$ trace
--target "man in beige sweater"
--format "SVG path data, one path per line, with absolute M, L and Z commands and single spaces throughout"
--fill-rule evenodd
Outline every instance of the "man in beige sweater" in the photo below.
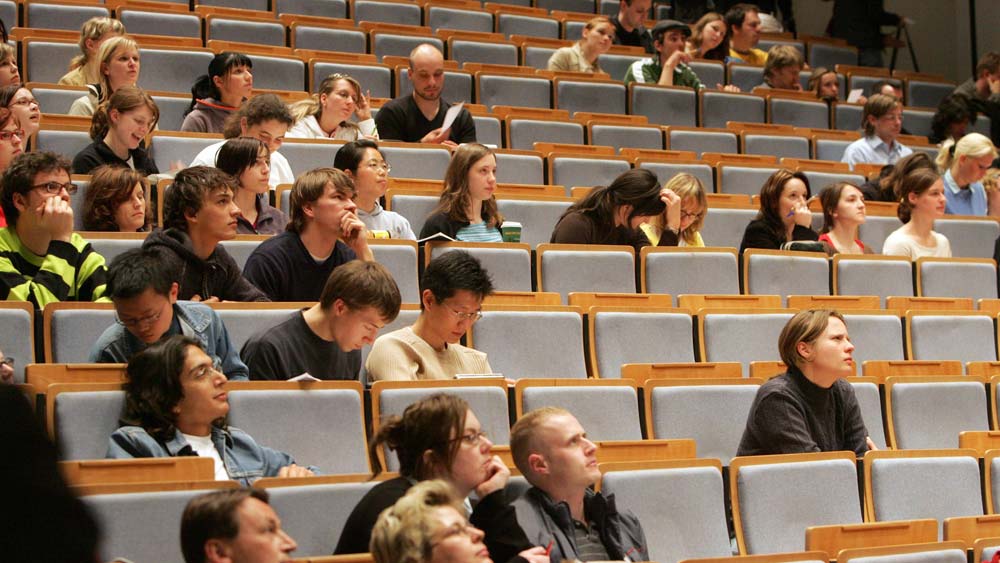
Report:
M 392 380 L 452 379 L 457 374 L 492 374 L 486 354 L 457 344 L 481 316 L 481 306 L 484 299 L 494 291 L 489 274 L 475 258 L 465 251 L 450 251 L 439 256 L 428 264 L 421 279 L 421 314 L 413 325 L 381 336 L 374 343 L 365 365 L 369 381 Z

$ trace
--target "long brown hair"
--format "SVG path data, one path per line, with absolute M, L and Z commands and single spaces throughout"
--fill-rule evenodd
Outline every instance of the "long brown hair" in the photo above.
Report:
M 116 209 L 131 198 L 136 184 L 143 185 L 144 193 L 148 193 L 148 184 L 143 174 L 127 167 L 100 165 L 91 172 L 92 176 L 84 197 L 83 220 L 85 231 L 120 231 L 119 227 L 115 220 Z M 146 197 L 145 221 L 141 231 L 148 231 L 152 217 L 149 199 Z
M 852 187 L 861 192 L 861 188 L 852 183 L 844 181 L 840 181 L 822 188 L 818 195 L 821 204 L 824 223 L 820 233 L 829 233 L 835 226 L 835 219 L 833 215 L 836 211 L 839 205 L 839 201 L 845 188 Z M 852 237 L 857 238 L 857 230 Z
M 396 453 L 399 460 L 401 475 L 419 480 L 426 480 L 434 477 L 436 467 L 449 469 L 462 442 L 454 438 L 462 436 L 469 407 L 468 403 L 460 397 L 443 393 L 436 393 L 409 405 L 401 416 L 393 416 L 382 423 L 370 442 L 369 448 L 374 467 L 373 475 L 377 476 L 382 470 L 376 453 L 383 444 Z M 432 453 L 429 461 L 423 454 L 428 451 Z
M 467 210 L 471 207 L 471 198 L 469 188 L 469 175 L 474 165 L 481 159 L 487 156 L 496 154 L 489 148 L 479 143 L 471 143 L 460 146 L 453 155 L 444 178 L 444 189 L 434 213 L 444 212 L 451 221 L 468 222 Z M 495 196 L 491 196 L 489 200 L 482 201 L 482 215 L 488 227 L 497 227 L 503 222 L 503 216 L 498 210 Z
M 778 211 L 781 195 L 786 184 L 793 179 L 801 180 L 806 188 L 806 199 L 810 197 L 810 185 L 807 177 L 801 172 L 794 172 L 783 168 L 776 171 L 770 176 L 761 189 L 760 196 L 760 208 L 756 220 L 762 220 L 771 232 L 780 241 L 785 242 L 786 232 L 783 219 Z
M 906 223 L 910 222 L 913 206 L 909 200 L 909 195 L 914 194 L 918 196 L 926 191 L 936 182 L 940 179 L 940 175 L 934 170 L 925 168 L 919 168 L 902 177 L 895 185 L 895 194 L 899 204 L 897 210 L 897 215 L 901 222 Z
M 159 110 L 154 100 L 143 90 L 134 86 L 125 86 L 120 88 L 98 106 L 93 116 L 90 131 L 90 137 L 96 141 L 102 140 L 109 132 L 111 126 L 110 111 L 115 110 L 122 114 L 145 106 L 153 113 L 153 119 L 149 126 L 150 133 L 154 130 L 160 115 Z

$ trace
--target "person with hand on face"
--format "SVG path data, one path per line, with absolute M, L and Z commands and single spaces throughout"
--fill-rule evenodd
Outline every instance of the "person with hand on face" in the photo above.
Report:
M 237 428 L 227 426 L 225 421 L 230 409 L 225 388 L 227 377 L 215 368 L 213 359 L 205 353 L 199 340 L 183 335 L 174 335 L 154 343 L 131 358 L 126 369 L 125 404 L 120 421 L 121 425 L 110 437 L 107 458 L 121 459 L 189 456 L 194 455 L 213 459 L 215 480 L 234 480 L 247 488 L 260 477 L 301 477 L 318 474 L 316 467 L 300 467 L 289 454 L 259 445 L 248 434 Z
M 852 353 L 854 349 L 843 316 L 833 310 L 806 310 L 798 313 L 789 320 L 779 336 L 778 350 L 789 371 L 771 379 L 759 388 L 750 410 L 737 455 L 741 456 L 841 451 L 851 451 L 861 458 L 867 451 L 878 449 L 868 436 L 853 386 L 845 379 L 856 374 Z
M 441 96 L 444 88 L 445 76 L 443 54 L 433 45 L 425 43 L 417 46 L 409 55 L 408 75 L 412 85 L 412 94 L 393 99 L 381 107 L 374 118 L 381 140 L 443 144 L 454 150 L 459 144 L 477 142 L 474 122 L 468 110 L 463 108 L 449 128 L 443 128 L 446 113 L 450 105 Z
M 886 164 L 894 164 L 900 159 L 911 154 L 913 150 L 898 142 L 897 138 L 902 132 L 902 105 L 899 99 L 882 94 L 875 94 L 865 103 L 862 121 L 865 136 L 847 146 L 841 160 L 852 165 L 859 163 Z
M 0 177 L 0 201 L 8 226 L 0 230 L 0 300 L 30 301 L 37 309 L 55 301 L 104 301 L 106 269 L 104 259 L 89 243 L 73 230 L 73 213 L 69 196 L 76 192 L 77 186 L 70 181 L 70 164 L 62 157 L 50 152 L 35 152 L 18 155 Z
M 109 38 L 126 34 L 124 25 L 119 20 L 108 17 L 92 17 L 81 26 L 79 45 L 81 53 L 72 59 L 68 72 L 58 80 L 58 85 L 83 86 L 100 82 L 100 61 L 99 54 L 101 45 Z
M 669 189 L 679 197 L 681 205 L 678 246 L 704 247 L 705 245 L 700 233 L 708 207 L 707 197 L 702 183 L 693 175 L 682 173 L 674 176 L 664 185 L 664 189 Z M 658 215 L 639 226 L 652 245 L 657 245 L 664 230 L 664 215 Z
M 799 74 L 803 69 L 805 64 L 802 54 L 796 47 L 788 45 L 774 45 L 768 52 L 768 57 L 764 67 L 764 83 L 757 88 L 784 90 L 802 91 L 801 83 L 799 79 Z
M 390 167 L 374 140 L 362 139 L 344 144 L 337 152 L 334 162 L 334 167 L 344 172 L 353 180 L 355 189 L 354 201 L 357 206 L 357 215 L 365 225 L 369 232 L 383 231 L 394 239 L 416 240 L 409 221 L 399 213 L 384 210 L 380 202 L 387 190 Z
M 41 114 L 40 106 L 30 90 L 20 85 L 13 85 L 0 89 L 0 106 L 4 107 L 13 112 L 25 133 L 21 143 L 26 146 L 29 138 L 36 134 L 40 128 Z
M 707 12 L 694 25 L 694 31 L 686 47 L 687 53 L 694 59 L 725 61 L 728 56 L 728 45 L 727 28 L 724 18 L 717 12 Z
M 657 246 L 678 246 L 681 223 L 681 198 L 668 188 L 661 188 L 655 174 L 646 169 L 633 169 L 622 174 L 608 186 L 594 188 L 581 200 L 571 206 L 561 217 L 554 228 L 550 242 L 570 244 L 627 244 L 638 250 L 651 244 L 639 226 L 659 215 L 663 216 L 663 229 Z
M 787 242 L 796 241 L 818 241 L 818 234 L 811 229 L 812 215 L 808 207 L 810 192 L 809 181 L 802 172 L 792 172 L 786 169 L 779 169 L 768 178 L 760 192 L 760 207 L 757 217 L 747 225 L 740 247 L 740 253 L 749 248 L 771 249 L 778 250 Z
M 758 7 L 752 4 L 739 3 L 730 7 L 725 16 L 729 39 L 729 57 L 727 62 L 739 62 L 759 66 L 763 66 L 766 62 L 769 54 L 757 48 L 760 38 L 760 32 L 761 20 Z
M 973 77 L 960 85 L 955 89 L 954 94 L 963 97 L 974 112 L 981 112 L 991 119 L 991 125 L 990 136 L 994 144 L 1000 144 L 1000 52 L 992 51 L 983 55 L 977 63 Z
M 241 356 L 249 367 L 252 380 L 282 380 L 305 374 L 324 380 L 358 380 L 361 366 L 361 347 L 372 344 L 379 329 L 396 318 L 400 308 L 401 298 L 397 285 L 386 268 L 376 262 L 354 260 L 333 270 L 316 305 L 296 312 L 289 319 L 274 327 L 267 328 L 251 337 L 242 348 Z
M 823 188 L 818 195 L 823 211 L 824 223 L 818 241 L 826 244 L 828 254 L 872 254 L 873 250 L 864 245 L 858 236 L 858 227 L 866 222 L 864 195 L 859 187 L 847 182 L 838 182 Z
M 502 242 L 501 226 L 505 217 L 498 211 L 495 195 L 496 187 L 496 157 L 492 150 L 481 144 L 472 143 L 463 146 L 456 150 L 445 173 L 444 186 L 438 205 L 426 220 L 418 238 L 425 239 L 441 233 L 452 240 L 476 242 Z
M 136 86 L 138 81 L 141 68 L 139 46 L 132 38 L 123 35 L 109 38 L 101 44 L 99 55 L 100 80 L 95 83 L 88 84 L 88 94 L 75 100 L 68 111 L 69 115 L 92 116 L 99 105 L 107 101 L 110 96 L 120 88 L 124 86 Z
M 284 140 L 287 131 L 293 122 L 292 117 L 284 103 L 275 94 L 261 94 L 249 99 L 236 111 L 231 114 L 227 119 L 223 134 L 226 140 L 242 137 L 254 137 L 265 143 L 270 151 L 270 166 L 269 185 L 273 188 L 280 184 L 290 184 L 295 182 L 295 177 L 286 158 L 278 152 Z M 216 166 L 219 151 L 226 141 L 221 141 L 207 146 L 195 157 L 189 166 Z
M 266 490 L 253 488 L 237 488 L 210 492 L 190 499 L 181 517 L 181 548 L 185 563 L 287 563 L 292 561 L 291 553 L 297 549 L 297 543 L 281 526 L 281 521 L 274 509 L 269 505 L 269 495 Z
M 225 51 L 214 56 L 208 67 L 208 73 L 200 76 L 192 87 L 192 100 L 181 126 L 181 131 L 190 132 L 223 133 L 227 118 L 239 109 L 244 102 L 251 97 L 253 88 L 252 60 L 243 53 Z
M 631 82 L 688 87 L 698 90 L 704 88 L 694 71 L 686 64 L 693 59 L 685 50 L 685 39 L 691 35 L 691 29 L 687 24 L 674 20 L 662 20 L 656 24 L 652 31 L 657 58 L 644 58 L 633 63 L 627 71 L 623 80 L 627 84 Z M 718 84 L 718 89 L 726 91 L 740 91 L 736 86 Z
M 330 139 L 353 141 L 363 138 L 378 139 L 378 132 L 373 118 L 369 101 L 370 95 L 364 93 L 359 82 L 346 74 L 335 73 L 326 77 L 320 84 L 317 92 L 310 97 L 291 104 L 290 110 L 295 122 L 286 135 L 290 138 Z M 357 124 L 347 121 L 351 116 L 356 114 L 359 120 Z
M 619 10 L 616 16 L 611 17 L 611 21 L 615 28 L 615 34 L 614 43 L 619 45 L 636 46 L 642 47 L 649 54 L 655 53 L 652 38 L 644 26 L 644 22 L 649 15 L 652 2 L 651 0 L 619 0 Z
M 225 142 L 218 152 L 216 167 L 236 179 L 238 186 L 235 193 L 234 200 L 240 210 L 237 227 L 237 234 L 278 234 L 284 232 L 288 221 L 284 212 L 270 205 L 268 201 L 270 170 L 270 153 L 266 144 L 258 139 L 251 137 L 239 137 Z
M 9 356 L 5 356 L 2 350 L 0 350 L 0 384 L 10 384 L 14 383 L 14 369 L 15 359 Z
M 155 103 L 147 93 L 136 87 L 126 86 L 120 88 L 98 107 L 93 117 L 90 133 L 93 142 L 76 155 L 73 161 L 73 171 L 77 174 L 90 174 L 93 169 L 102 165 L 109 165 L 133 169 L 145 176 L 159 173 L 157 166 L 143 147 L 144 138 L 154 129 L 159 118 L 159 111 Z
M 182 334 L 196 338 L 201 344 L 203 351 L 211 357 L 214 364 L 231 380 L 246 380 L 249 376 L 248 368 L 241 360 L 218 313 L 206 305 L 189 301 L 178 301 L 178 283 L 170 281 L 171 276 L 158 250 L 139 248 L 124 252 L 112 261 L 108 275 L 108 295 L 114 304 L 116 323 L 105 330 L 92 346 L 88 362 L 94 363 L 126 363 L 136 354 L 164 337 Z
M 508 505 L 504 489 L 510 477 L 510 471 L 498 456 L 491 453 L 492 444 L 478 419 L 464 399 L 454 395 L 436 393 L 410 404 L 400 416 L 392 416 L 382 422 L 369 443 L 376 477 L 383 470 L 374 452 L 385 446 L 398 457 L 400 476 L 381 482 L 370 489 L 353 509 L 344 526 L 334 554 L 366 553 L 373 544 L 373 530 L 380 515 L 391 507 L 419 482 L 438 479 L 450 484 L 459 498 L 466 499 L 464 509 L 472 525 L 484 531 L 487 537 L 493 534 L 505 534 L 519 544 L 519 548 L 501 548 L 489 553 L 498 561 L 506 561 L 519 555 L 533 563 L 543 563 L 544 548 L 528 545 L 527 538 L 520 533 L 512 511 Z M 477 501 L 472 509 L 468 497 L 474 493 Z
M 421 313 L 413 325 L 380 336 L 375 342 L 366 360 L 365 368 L 369 381 L 402 380 L 454 379 L 457 374 L 492 374 L 486 354 L 458 344 L 461 339 L 481 317 L 482 301 L 493 292 L 492 280 L 476 258 L 464 251 L 456 250 L 436 257 L 427 265 L 420 280 L 421 302 Z
M 950 242 L 945 236 L 933 230 L 934 221 L 943 217 L 946 211 L 947 201 L 943 179 L 934 170 L 919 168 L 900 178 L 895 182 L 894 187 L 899 205 L 897 209 L 897 215 L 904 225 L 891 233 L 885 240 L 882 254 L 891 255 L 906 256 L 914 260 L 923 256 L 951 258 Z
M 550 561 L 578 560 L 583 561 L 649 561 L 648 545 L 640 522 L 633 513 L 616 505 L 615 496 L 592 492 L 591 487 L 602 479 L 596 458 L 597 445 L 587 438 L 586 431 L 572 414 L 562 408 L 542 407 L 520 417 L 511 430 L 510 449 L 516 466 L 532 487 L 512 503 L 516 514 L 517 527 L 502 534 L 486 534 L 486 544 L 491 553 L 512 551 L 522 546 L 522 536 L 527 539 L 527 545 L 551 545 Z
M 93 170 L 90 183 L 85 189 L 83 213 L 84 230 L 89 231 L 118 232 L 144 232 L 150 229 L 152 219 L 147 198 L 149 188 L 146 178 L 140 173 L 130 168 L 101 165 Z
M 353 182 L 344 172 L 331 168 L 317 168 L 299 176 L 290 193 L 290 218 L 286 231 L 260 243 L 249 257 L 244 267 L 244 276 L 275 301 L 318 301 L 331 272 L 341 265 L 356 259 L 371 261 L 375 259 L 367 241 L 368 233 L 364 223 L 357 217 L 355 204 L 352 200 L 355 194 Z
M 605 16 L 598 16 L 588 20 L 582 31 L 582 38 L 569 47 L 562 47 L 556 50 L 549 59 L 547 65 L 548 70 L 560 71 L 589 72 L 593 73 L 602 72 L 599 63 L 599 57 L 610 49 L 615 30 L 609 18 Z
M 143 247 L 160 249 L 162 257 L 179 288 L 178 299 L 212 302 L 225 301 L 268 301 L 267 296 L 242 276 L 239 266 L 220 243 L 235 237 L 240 210 L 232 200 L 237 182 L 230 176 L 214 167 L 199 166 L 180 170 L 165 193 L 163 214 L 164 230 L 154 231 L 144 240 Z
M 949 139 L 943 143 L 936 159 L 936 164 L 944 182 L 947 202 L 945 214 L 985 216 L 987 212 L 987 199 L 985 190 L 981 181 L 998 155 L 998 151 L 988 137 L 978 133 L 970 133 L 957 140 Z

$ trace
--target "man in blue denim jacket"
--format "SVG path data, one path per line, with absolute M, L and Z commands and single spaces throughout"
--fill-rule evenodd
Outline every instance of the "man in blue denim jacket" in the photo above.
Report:
M 198 339 L 206 352 L 230 380 L 247 380 L 250 371 L 240 358 L 221 319 L 215 311 L 201 303 L 177 300 L 178 284 L 172 282 L 156 249 L 141 248 L 128 251 L 115 258 L 109 269 L 106 294 L 114 301 L 117 323 L 106 329 L 91 349 L 89 361 L 95 363 L 126 363 L 137 353 L 164 336 L 182 334 Z

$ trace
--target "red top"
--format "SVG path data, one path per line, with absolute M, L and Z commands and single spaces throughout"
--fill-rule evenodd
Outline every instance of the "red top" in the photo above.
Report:
M 830 238 L 828 233 L 824 233 L 819 236 L 818 240 L 821 242 L 825 242 L 831 246 L 832 248 L 836 249 L 836 247 Z M 859 248 L 864 252 L 865 250 L 865 246 L 860 239 L 855 239 L 856 244 L 858 244 Z

